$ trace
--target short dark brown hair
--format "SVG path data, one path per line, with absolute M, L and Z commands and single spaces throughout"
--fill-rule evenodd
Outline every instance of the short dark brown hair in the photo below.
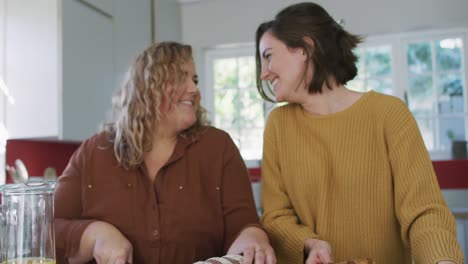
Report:
M 324 82 L 330 90 L 329 77 L 333 77 L 338 84 L 345 84 L 357 75 L 357 56 L 353 53 L 353 49 L 362 41 L 362 37 L 348 32 L 336 21 L 330 16 L 324 8 L 317 4 L 310 2 L 306 2 L 288 6 L 279 12 L 273 20 L 260 24 L 256 32 L 256 56 L 257 88 L 262 97 L 269 101 L 274 101 L 265 91 L 260 77 L 262 67 L 259 46 L 260 39 L 266 32 L 270 32 L 274 36 L 281 41 L 288 47 L 293 48 L 303 48 L 306 53 L 307 59 L 312 61 L 314 68 L 314 75 L 308 87 L 309 94 L 322 93 L 322 87 Z M 314 48 L 312 52 L 311 46 L 305 42 L 304 37 L 310 37 L 314 42 Z M 269 87 L 270 94 L 272 94 L 271 87 Z

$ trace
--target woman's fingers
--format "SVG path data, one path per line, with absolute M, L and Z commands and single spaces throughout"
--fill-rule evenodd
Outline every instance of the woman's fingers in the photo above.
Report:
M 266 264 L 275 264 L 277 263 L 276 259 L 275 254 L 272 248 L 270 248 L 266 250 Z
M 254 254 L 255 252 L 253 248 L 247 248 L 249 249 L 245 249 L 243 253 L 243 264 L 252 264 L 254 259 Z
M 256 251 L 255 249 L 255 264 L 264 264 L 265 262 L 266 257 L 265 255 L 265 251 L 261 249 L 257 249 Z
M 326 263 L 332 263 L 334 262 L 333 259 L 331 252 L 327 250 L 323 250 L 319 252 L 319 257 L 321 261 L 321 262 Z

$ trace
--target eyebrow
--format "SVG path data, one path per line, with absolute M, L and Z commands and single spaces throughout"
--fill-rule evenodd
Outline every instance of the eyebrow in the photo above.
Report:
M 262 54 L 262 57 L 266 59 L 266 52 L 272 48 L 268 48 L 264 50 Z

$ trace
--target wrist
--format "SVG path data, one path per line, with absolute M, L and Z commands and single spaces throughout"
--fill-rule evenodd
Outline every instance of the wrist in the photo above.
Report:
M 264 230 L 258 227 L 254 226 L 249 226 L 251 227 L 248 227 L 243 230 L 242 230 L 241 234 L 245 234 L 252 235 L 258 238 L 264 239 L 265 241 L 269 241 L 269 240 L 268 236 Z
M 315 245 L 318 240 L 318 239 L 313 238 L 309 238 L 305 240 L 304 245 L 304 251 L 306 252 L 310 252 L 311 250 Z

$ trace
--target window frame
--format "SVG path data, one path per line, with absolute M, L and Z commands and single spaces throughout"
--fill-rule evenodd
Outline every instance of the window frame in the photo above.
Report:
M 224 45 L 212 48 L 206 49 L 205 52 L 205 77 L 206 89 L 204 95 L 206 98 L 205 102 L 205 106 L 208 112 L 209 121 L 210 120 L 214 121 L 216 117 L 215 108 L 215 94 L 213 73 L 213 69 L 214 61 L 218 59 L 232 58 L 247 57 L 255 57 L 255 43 L 241 43 L 243 44 Z M 263 103 L 264 114 L 264 118 L 265 122 L 268 115 L 272 108 L 274 108 L 274 104 L 264 100 Z M 261 159 L 244 159 L 248 167 L 259 167 Z
M 425 41 L 432 42 L 447 38 L 461 38 L 463 42 L 462 53 L 462 67 L 461 71 L 463 78 L 464 110 L 463 115 L 465 123 L 465 140 L 468 139 L 468 33 L 468 28 L 451 28 L 449 29 L 425 30 L 391 34 L 367 36 L 358 48 L 364 48 L 386 45 L 391 47 L 391 58 L 393 95 L 403 100 L 408 106 L 408 101 L 407 94 L 409 89 L 408 74 L 407 51 L 407 45 L 411 43 Z M 209 48 L 204 50 L 204 74 L 206 87 L 203 95 L 204 99 L 204 104 L 209 114 L 210 120 L 215 120 L 214 95 L 213 64 L 216 59 L 251 56 L 255 56 L 255 44 L 251 42 L 238 44 L 224 45 Z M 438 122 L 434 130 L 438 134 L 434 134 L 435 140 L 433 150 L 428 150 L 431 156 L 437 159 L 438 157 L 447 158 L 449 154 L 447 150 L 440 149 L 440 126 Z M 270 111 L 275 108 L 276 104 L 264 101 L 264 120 L 266 121 Z M 259 164 L 259 160 L 246 160 L 247 164 L 254 166 Z M 438 112 L 437 116 L 433 115 L 438 121 L 441 116 Z M 445 113 L 442 117 L 448 117 Z M 460 116 L 459 113 L 453 116 Z M 434 52 L 431 56 L 435 56 Z
M 463 113 L 451 114 L 441 114 L 437 109 L 437 113 L 429 115 L 431 116 L 434 122 L 433 127 L 434 135 L 434 149 L 428 150 L 432 157 L 448 157 L 450 149 L 441 149 L 440 131 L 441 133 L 440 120 L 443 117 L 464 117 L 465 137 L 465 141 L 468 137 L 468 80 L 468 72 L 467 68 L 468 58 L 468 28 L 454 28 L 454 29 L 423 31 L 405 33 L 400 35 L 400 45 L 402 50 L 401 55 L 403 60 L 401 72 L 400 76 L 403 82 L 403 98 L 408 105 L 407 94 L 409 90 L 409 69 L 406 56 L 407 54 L 408 45 L 414 43 L 427 42 L 431 43 L 431 50 L 432 62 L 435 62 L 435 47 L 433 43 L 437 43 L 441 40 L 449 38 L 460 38 L 463 42 L 463 46 L 461 50 L 462 60 L 461 70 L 460 70 L 462 77 L 464 102 L 464 109 Z M 437 88 L 438 72 L 435 64 L 433 70 L 430 72 L 434 82 L 433 85 L 435 89 L 435 97 L 433 102 L 439 102 L 438 97 Z

